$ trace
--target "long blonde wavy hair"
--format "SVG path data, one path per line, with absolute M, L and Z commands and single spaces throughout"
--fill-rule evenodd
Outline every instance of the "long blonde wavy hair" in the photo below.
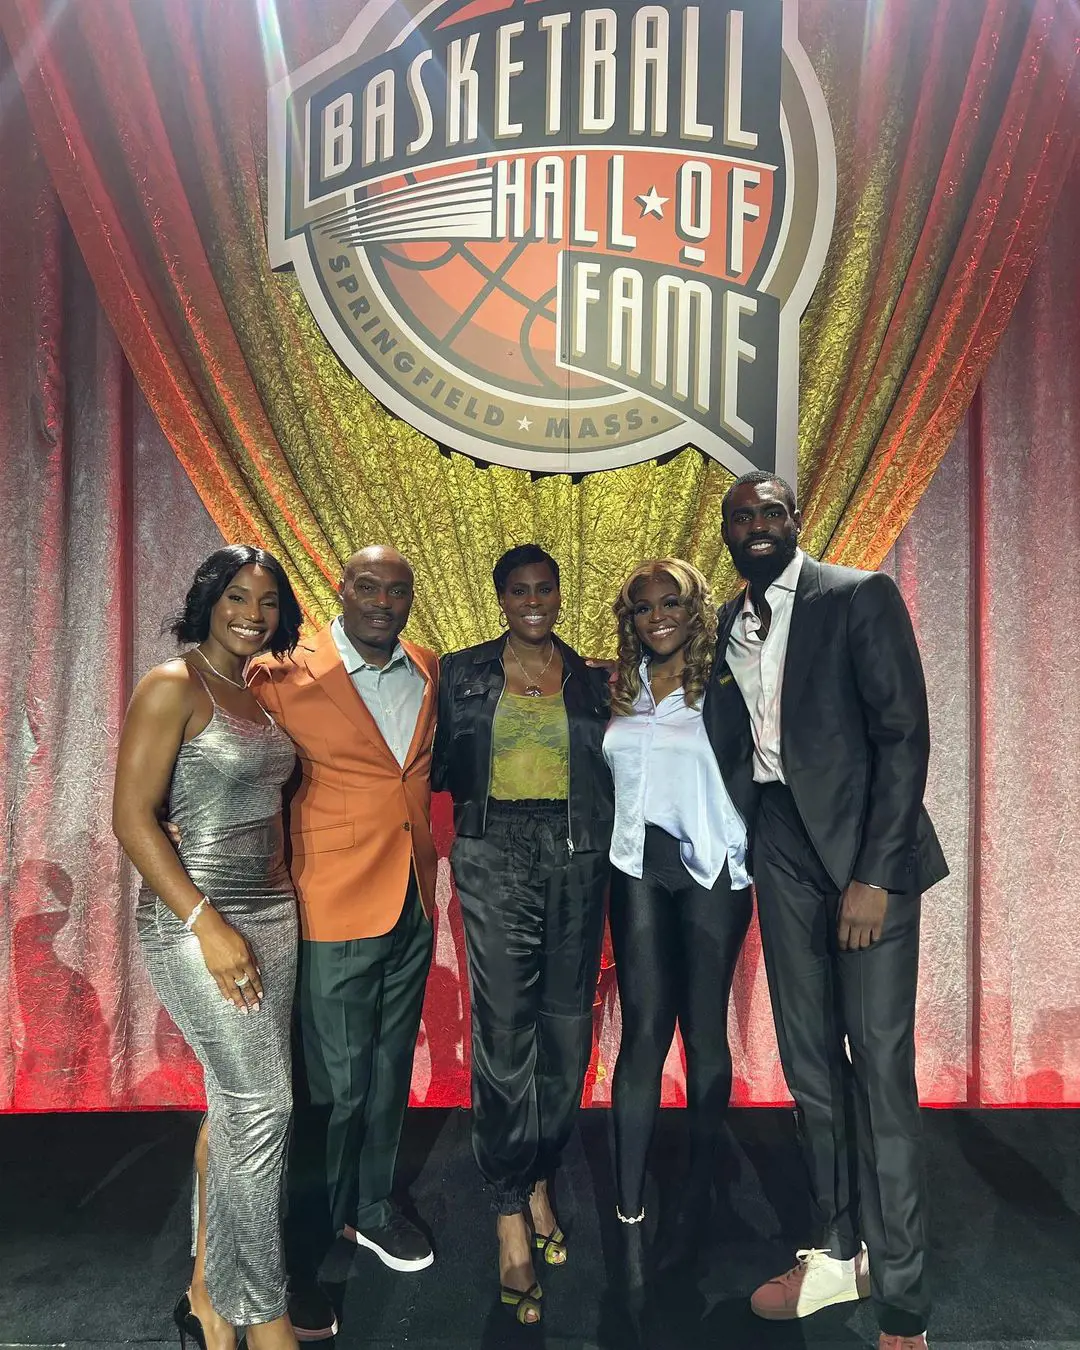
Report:
M 629 715 L 641 690 L 640 664 L 644 648 L 634 626 L 635 593 L 644 581 L 660 576 L 669 577 L 674 583 L 680 599 L 690 613 L 690 637 L 686 647 L 683 686 L 686 702 L 692 706 L 699 706 L 711 672 L 717 632 L 717 614 L 709 585 L 704 575 L 692 565 L 680 559 L 666 557 L 643 561 L 626 579 L 612 608 L 618 624 L 617 680 L 612 689 L 611 706 L 615 715 Z

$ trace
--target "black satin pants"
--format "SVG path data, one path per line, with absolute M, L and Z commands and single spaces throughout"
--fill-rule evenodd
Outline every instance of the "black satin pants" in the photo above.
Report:
M 602 937 L 605 887 L 610 870 L 606 854 L 569 850 L 566 803 L 491 801 L 483 838 L 457 837 L 450 857 L 464 921 L 471 994 L 473 1146 L 476 1159 L 500 1215 L 519 1212 L 537 1180 L 552 1175 L 575 1123 L 591 1048 L 592 1016 Z
M 727 866 L 710 890 L 695 882 L 681 861 L 679 841 L 657 827 L 647 826 L 642 879 L 634 879 L 615 869 L 611 881 L 610 922 L 622 1017 L 622 1037 L 612 1085 L 618 1204 L 622 1213 L 631 1218 L 641 1211 L 647 1155 L 660 1105 L 663 1068 L 678 1020 L 686 1057 L 688 1115 L 691 1134 L 692 1172 L 697 1173 L 704 1150 L 711 1150 L 731 1093 L 732 1063 L 727 1038 L 727 1014 L 734 969 L 753 909 L 750 889 L 732 891 Z
M 796 1105 L 800 1136 L 820 1226 L 811 1243 L 844 1260 L 856 1255 L 861 1237 L 868 1247 L 872 1292 L 883 1332 L 912 1337 L 925 1330 L 930 1305 L 926 1282 L 920 1115 L 915 1076 L 915 1009 L 918 963 L 920 896 L 891 894 L 882 936 L 867 950 L 840 952 L 835 933 L 840 896 L 805 833 L 793 795 L 784 785 L 774 783 L 762 791 L 755 832 L 754 869 L 764 956 L 783 1071 Z

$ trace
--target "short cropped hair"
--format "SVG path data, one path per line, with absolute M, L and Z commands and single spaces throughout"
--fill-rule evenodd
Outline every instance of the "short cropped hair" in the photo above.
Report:
M 199 566 L 187 594 L 182 612 L 166 622 L 162 629 L 171 633 L 180 644 L 200 643 L 209 635 L 212 610 L 239 571 L 247 565 L 259 565 L 273 576 L 277 584 L 279 604 L 279 622 L 267 648 L 277 657 L 293 652 L 298 642 L 303 616 L 290 582 L 283 568 L 276 558 L 264 549 L 243 545 L 229 545 L 214 552 Z
M 721 507 L 723 523 L 727 524 L 729 511 L 729 500 L 738 488 L 743 486 L 770 483 L 779 487 L 789 509 L 793 514 L 797 509 L 795 492 L 787 481 L 776 474 L 760 470 L 755 470 L 742 475 L 733 482 L 723 497 Z
M 536 564 L 546 564 L 552 572 L 557 588 L 560 584 L 560 567 L 553 557 L 537 544 L 530 543 L 517 546 L 504 553 L 495 564 L 492 574 L 493 584 L 497 594 L 502 595 L 505 591 L 510 575 L 519 568 Z

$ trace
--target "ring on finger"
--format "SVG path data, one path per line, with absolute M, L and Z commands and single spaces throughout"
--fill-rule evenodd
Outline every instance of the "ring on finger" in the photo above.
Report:
M 250 983 L 250 977 L 246 972 L 240 977 L 235 979 L 234 982 L 237 988 L 242 988 L 246 986 Z

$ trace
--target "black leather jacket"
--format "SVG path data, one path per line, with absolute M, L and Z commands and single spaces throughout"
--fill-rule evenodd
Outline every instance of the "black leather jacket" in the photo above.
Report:
M 508 637 L 498 638 L 442 657 L 432 780 L 433 791 L 448 790 L 453 796 L 455 830 L 461 836 L 480 837 L 484 834 L 492 769 L 493 720 L 506 683 L 501 657 Z M 555 637 L 564 667 L 563 691 L 569 727 L 569 771 L 568 838 L 574 851 L 608 851 L 615 816 L 612 778 L 601 749 L 609 714 L 606 671 L 589 668 L 575 651 Z

